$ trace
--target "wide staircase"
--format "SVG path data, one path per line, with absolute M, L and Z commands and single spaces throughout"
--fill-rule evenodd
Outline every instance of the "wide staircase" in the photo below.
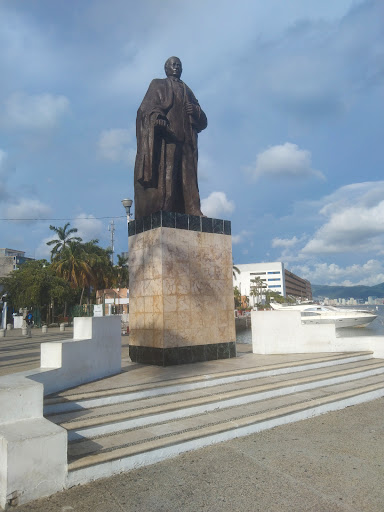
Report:
M 103 386 L 88 392 L 72 390 L 45 398 L 44 415 L 50 420 L 68 430 L 68 486 L 74 485 L 153 463 L 181 453 L 292 422 L 298 421 L 384 396 L 384 360 L 373 358 L 370 352 L 355 352 L 322 355 L 318 354 L 302 360 L 298 354 L 295 361 L 266 364 L 262 366 L 232 369 L 228 366 L 226 371 L 158 381 L 146 384 L 136 384 L 107 389 Z M 129 371 L 125 382 L 130 382 Z

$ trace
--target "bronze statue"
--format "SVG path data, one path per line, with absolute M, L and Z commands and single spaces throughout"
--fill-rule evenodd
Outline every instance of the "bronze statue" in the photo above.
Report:
M 197 169 L 198 153 L 197 134 L 207 127 L 207 118 L 190 88 L 180 80 L 182 65 L 178 57 L 170 57 L 165 64 L 166 79 L 153 79 L 138 110 L 136 123 L 137 151 L 134 174 L 135 204 L 135 218 L 137 219 L 161 210 L 202 216 L 197 179 Z

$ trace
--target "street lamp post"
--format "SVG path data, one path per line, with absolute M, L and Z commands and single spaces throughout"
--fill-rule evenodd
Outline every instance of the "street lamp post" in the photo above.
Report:
M 130 214 L 130 210 L 133 202 L 132 199 L 126 198 L 121 201 L 125 209 L 127 217 L 127 225 L 128 245 L 128 251 L 127 255 L 129 252 L 129 230 Z M 128 302 L 127 309 L 127 313 L 129 313 L 129 304 Z M 129 301 L 129 294 L 127 294 L 128 298 Z M 129 332 L 128 329 L 127 332 Z
M 126 198 L 121 201 L 125 209 L 127 217 L 127 230 L 129 227 L 130 215 L 130 210 L 133 202 L 132 199 Z

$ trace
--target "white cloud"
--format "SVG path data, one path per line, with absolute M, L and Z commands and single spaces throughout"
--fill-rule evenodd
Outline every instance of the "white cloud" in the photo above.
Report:
M 93 239 L 99 239 L 103 236 L 104 227 L 101 220 L 97 219 L 92 215 L 90 215 L 83 213 L 85 214 L 80 214 L 73 220 L 71 222 L 70 228 L 76 228 L 79 230 L 71 236 L 73 236 L 82 238 L 83 242 L 87 242 Z M 42 239 L 35 252 L 36 258 L 42 259 L 43 258 L 50 259 L 51 255 L 52 246 L 47 246 L 47 242 L 48 242 L 56 237 L 55 233 L 51 231 L 51 235 Z M 60 224 L 53 224 L 56 225 L 64 225 L 65 221 Z
M 253 236 L 253 233 L 249 231 L 245 230 L 241 230 L 240 233 L 232 235 L 232 243 L 236 245 L 244 242 L 248 239 Z
M 103 158 L 115 162 L 123 162 L 133 166 L 135 161 L 136 151 L 134 144 L 135 142 L 131 131 L 126 129 L 111 129 L 109 130 L 104 130 L 100 135 L 98 146 L 99 155 Z
M 201 203 L 201 207 L 203 212 L 207 217 L 220 218 L 224 215 L 230 215 L 234 211 L 235 207 L 234 201 L 227 199 L 225 192 L 214 191 L 206 198 L 202 199 Z
M 6 186 L 7 173 L 6 175 L 7 168 L 7 164 L 8 160 L 6 152 L 0 149 L 0 200 L 5 200 L 8 196 L 8 192 Z
M 217 170 L 217 166 L 215 162 L 208 154 L 199 151 L 198 170 L 198 174 L 199 182 L 204 181 L 208 181 L 210 177 L 215 174 Z
M 103 234 L 104 228 L 103 224 L 101 220 L 97 219 L 92 215 L 89 215 L 84 213 L 85 214 L 79 214 L 71 223 L 71 227 L 77 228 L 78 232 L 73 236 L 78 236 L 82 238 L 84 242 L 86 242 L 92 239 L 100 239 Z
M 34 95 L 29 95 L 22 92 L 15 92 L 9 96 L 5 103 L 5 109 L 4 118 L 2 123 L 6 126 L 11 126 L 15 128 L 34 129 L 51 128 L 56 125 L 60 117 L 69 111 L 69 101 L 65 96 L 48 94 Z
M 36 199 L 22 198 L 16 201 L 7 203 L 4 209 L 4 216 L 8 219 L 20 219 L 19 222 L 27 222 L 29 223 L 39 219 L 45 218 L 50 216 L 52 211 L 49 206 Z
M 258 154 L 255 165 L 248 170 L 255 180 L 263 176 L 273 177 L 285 177 L 299 179 L 311 177 L 315 177 L 319 179 L 325 179 L 324 175 L 319 171 L 312 169 L 311 155 L 310 151 L 301 149 L 295 144 L 287 142 L 285 144 L 273 146 Z
M 362 264 L 354 264 L 346 267 L 342 267 L 334 263 L 318 263 L 313 265 L 293 266 L 290 269 L 299 276 L 309 280 L 313 284 L 342 285 L 342 286 L 361 285 L 373 286 L 380 283 L 384 282 L 384 262 L 372 259 Z
M 7 153 L 3 150 L 0 149 L 0 171 L 1 173 L 4 168 L 4 165 L 7 157 Z
M 382 198 L 384 193 L 384 182 L 371 182 L 373 183 L 354 184 L 354 186 L 343 187 L 334 194 L 325 199 L 325 203 L 319 212 L 325 219 L 325 223 L 316 231 L 311 239 L 302 250 L 302 254 L 324 254 L 350 252 L 374 252 L 384 254 L 384 202 Z
M 43 239 L 35 250 L 35 258 L 38 259 L 45 259 L 50 260 L 51 254 L 52 246 L 47 246 L 47 242 L 48 242 L 55 238 L 53 233 L 52 231 L 52 235 Z
M 34 13 L 28 9 L 23 13 L 23 6 L 17 6 L 13 3 L 0 2 L 0 19 L 7 21 L 0 24 L 0 46 L 3 50 L 0 55 L 0 67 L 2 71 L 2 84 L 14 80 L 19 83 L 32 82 L 36 84 L 40 82 L 46 83 L 56 77 L 58 73 L 62 73 L 64 63 L 61 55 L 62 47 L 55 46 L 55 35 L 58 31 L 47 28 L 42 30 L 41 23 L 41 18 L 37 15 L 34 21 Z
M 300 262 L 330 259 L 334 262 L 347 264 L 353 261 L 359 262 L 371 253 L 375 258 L 384 254 L 384 181 L 354 183 L 341 187 L 334 192 L 315 201 L 301 201 L 295 204 L 293 214 L 280 218 L 276 227 L 282 233 L 285 229 L 291 231 L 293 226 L 305 234 L 288 239 L 283 236 L 273 238 L 271 246 L 276 249 L 281 248 L 282 252 L 277 258 L 287 262 Z
M 299 241 L 299 240 L 295 235 L 293 238 L 289 239 L 274 238 L 272 241 L 272 247 L 275 248 L 279 247 L 288 248 L 295 246 Z

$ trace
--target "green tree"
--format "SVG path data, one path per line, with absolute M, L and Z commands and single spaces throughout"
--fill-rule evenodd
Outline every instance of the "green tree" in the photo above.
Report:
M 87 290 L 87 296 L 89 302 L 92 289 L 101 289 L 110 287 L 114 285 L 116 279 L 113 266 L 110 260 L 111 251 L 108 249 L 104 249 L 98 245 L 98 240 L 96 239 L 85 243 L 75 242 L 71 241 L 56 255 L 52 264 L 58 275 L 68 281 L 73 289 L 81 288 L 80 305 L 82 304 L 85 290 Z
M 112 287 L 116 281 L 116 277 L 113 265 L 111 259 L 112 250 L 110 248 L 104 249 L 98 245 L 99 240 L 95 239 L 83 244 L 82 245 L 87 255 L 87 261 L 93 272 L 93 278 L 89 285 L 96 289 L 100 289 Z
M 71 237 L 72 233 L 77 233 L 78 229 L 74 228 L 68 229 L 71 223 L 67 222 L 63 227 L 56 227 L 52 225 L 49 226 L 49 229 L 53 231 L 57 234 L 57 238 L 47 242 L 48 246 L 54 245 L 51 251 L 51 260 L 64 249 L 69 242 L 80 242 L 83 240 L 79 237 Z
M 271 302 L 282 303 L 288 302 L 287 301 L 287 299 L 279 293 L 268 289 L 266 292 L 266 305 L 268 305 L 269 306 Z
M 86 251 L 82 243 L 75 241 L 69 241 L 55 257 L 52 265 L 57 275 L 66 280 L 73 289 L 81 288 L 82 290 L 80 300 L 81 305 L 85 288 L 90 287 L 95 280 L 95 274 L 89 262 L 90 260 L 89 255 Z
M 117 264 L 115 267 L 116 285 L 120 288 L 128 288 L 129 286 L 129 276 L 128 259 L 122 255 L 118 254 L 117 257 Z
M 75 297 L 68 282 L 57 275 L 53 266 L 45 260 L 35 260 L 23 264 L 19 269 L 14 271 L 7 277 L 1 279 L 0 282 L 11 298 L 12 306 L 17 310 L 21 308 L 36 308 L 40 309 L 42 318 L 46 316 L 48 324 L 50 313 L 57 308 L 65 312 L 66 304 L 74 302 Z
M 234 300 L 235 308 L 240 308 L 241 306 L 241 294 L 239 289 L 236 285 L 234 288 Z
M 236 281 L 237 279 L 236 273 L 238 276 L 240 273 L 240 269 L 236 266 L 233 264 L 233 277 Z
M 263 296 L 265 296 L 266 292 L 266 285 L 263 280 L 259 277 L 255 277 L 255 278 L 251 280 L 251 288 L 250 295 L 251 295 L 256 298 L 255 299 L 256 303 L 259 304 L 262 302 Z

